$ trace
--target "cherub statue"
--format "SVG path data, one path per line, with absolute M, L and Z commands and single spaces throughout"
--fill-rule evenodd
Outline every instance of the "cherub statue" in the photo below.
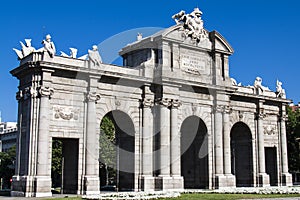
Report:
M 47 51 L 49 53 L 50 57 L 54 57 L 54 56 L 56 52 L 55 46 L 53 42 L 52 43 L 50 34 L 47 34 L 45 40 L 42 41 L 42 43 L 44 46 L 44 51 Z
M 282 87 L 282 81 L 281 83 L 278 79 L 277 81 L 276 92 L 276 97 L 283 97 L 285 95 L 285 91 Z
M 13 48 L 13 49 L 16 53 L 18 55 L 18 59 L 20 59 L 20 60 L 27 56 L 33 52 L 37 50 L 35 48 L 31 46 L 31 39 L 25 39 L 26 46 L 25 44 L 24 46 L 24 44 L 21 40 L 20 43 L 22 47 L 22 49 L 20 50 Z
M 102 61 L 100 54 L 99 54 L 97 45 L 93 45 L 92 48 L 92 50 L 88 50 L 88 56 L 90 61 L 94 63 L 94 65 L 96 65 L 101 66 L 99 65 L 103 62 Z

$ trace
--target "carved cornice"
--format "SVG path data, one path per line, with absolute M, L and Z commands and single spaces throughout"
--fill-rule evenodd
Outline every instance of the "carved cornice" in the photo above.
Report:
M 171 103 L 171 108 L 176 109 L 177 109 L 183 104 L 177 99 L 173 99 Z
M 154 101 L 151 99 L 143 99 L 142 103 L 141 101 L 141 106 L 144 108 L 152 108 L 154 105 Z
M 88 94 L 87 92 L 86 99 L 88 102 L 93 102 L 97 103 L 97 101 L 99 101 L 101 97 L 100 96 L 100 95 L 95 92 L 89 92 Z
M 42 97 L 49 97 L 50 98 L 54 93 L 54 89 L 53 89 L 49 87 L 42 86 L 39 90 L 39 95 Z

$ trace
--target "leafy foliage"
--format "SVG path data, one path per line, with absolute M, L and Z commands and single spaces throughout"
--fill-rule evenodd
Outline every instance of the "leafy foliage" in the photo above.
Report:
M 288 152 L 289 170 L 292 172 L 299 172 L 300 170 L 300 110 L 293 111 L 290 107 L 287 107 L 288 120 L 287 125 L 287 134 Z
M 16 146 L 14 145 L 6 152 L 0 152 L 0 176 L 3 180 L 3 187 L 6 188 L 10 188 L 11 182 L 10 184 L 10 180 L 14 174 L 15 170 L 15 166 L 14 166 L 16 158 Z
M 57 187 L 61 185 L 61 181 L 62 167 L 62 151 L 63 145 L 62 140 L 57 139 L 53 139 L 52 148 L 52 162 L 51 169 L 52 183 L 53 187 Z
M 105 116 L 102 120 L 100 127 L 100 137 L 99 142 L 100 148 L 99 146 L 100 163 L 100 167 L 105 170 L 103 177 L 106 179 L 105 184 L 114 184 L 116 177 L 116 147 L 115 127 L 113 121 L 107 116 Z M 103 181 L 102 184 L 104 183 Z

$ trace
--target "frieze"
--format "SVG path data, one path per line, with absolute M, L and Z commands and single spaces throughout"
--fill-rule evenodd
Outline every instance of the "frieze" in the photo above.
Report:
M 267 125 L 269 126 L 264 126 L 264 134 L 267 135 L 275 135 L 277 131 L 276 130 L 276 126 Z
M 72 120 L 78 120 L 79 118 L 79 110 L 78 108 L 68 107 L 59 106 L 55 106 L 53 107 L 54 113 L 54 117 L 55 119 Z

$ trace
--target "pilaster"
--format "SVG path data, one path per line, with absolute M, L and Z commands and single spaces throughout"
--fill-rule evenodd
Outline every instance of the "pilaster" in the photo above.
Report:
M 258 175 L 257 182 L 260 187 L 270 186 L 269 176 L 266 172 L 265 165 L 265 157 L 264 138 L 264 131 L 263 122 L 265 115 L 263 105 L 263 101 L 259 101 L 258 110 L 257 117 L 256 115 L 257 123 L 257 129 L 258 149 Z
M 285 105 L 283 105 L 282 108 L 282 112 L 280 120 L 280 130 L 281 148 L 281 162 L 282 168 L 281 177 L 281 181 L 283 186 L 292 186 L 293 184 L 292 180 L 292 176 L 288 171 L 288 160 L 287 147 L 286 130 L 286 126 L 287 116 L 285 113 Z

